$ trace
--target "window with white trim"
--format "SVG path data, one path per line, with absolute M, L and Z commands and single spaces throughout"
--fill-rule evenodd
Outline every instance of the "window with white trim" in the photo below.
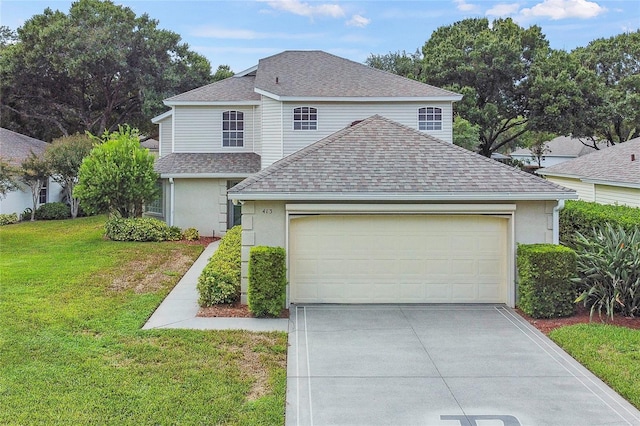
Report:
M 298 107 L 293 109 L 293 126 L 294 130 L 317 130 L 317 109 L 313 107 Z
M 222 123 L 223 127 L 222 136 L 222 143 L 223 147 L 242 147 L 243 145 L 244 127 L 243 112 L 237 111 L 225 111 L 223 114 Z
M 442 130 L 442 109 L 438 107 L 423 107 L 418 109 L 418 129 L 423 131 L 438 130 Z
M 42 184 L 39 194 L 38 199 L 38 203 L 41 204 L 47 203 L 48 187 L 48 179 L 43 179 Z

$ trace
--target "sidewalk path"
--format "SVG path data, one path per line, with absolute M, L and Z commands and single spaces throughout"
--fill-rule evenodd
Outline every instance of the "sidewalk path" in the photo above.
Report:
M 254 331 L 288 331 L 289 319 L 237 318 L 214 318 L 196 317 L 200 307 L 197 302 L 199 295 L 196 287 L 198 278 L 218 246 L 219 240 L 208 245 L 203 252 L 152 315 L 142 329 L 186 329 L 215 330 L 238 329 Z

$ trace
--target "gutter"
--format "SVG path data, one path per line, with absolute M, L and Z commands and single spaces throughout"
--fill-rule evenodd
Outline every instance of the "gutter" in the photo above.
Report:
M 553 244 L 560 245 L 559 236 L 559 225 L 560 227 L 559 221 L 560 211 L 564 208 L 565 204 L 565 200 L 559 199 L 557 205 L 553 209 L 553 231 L 552 229 L 553 235 Z
M 175 204 L 175 195 L 174 178 L 170 176 L 169 180 L 170 186 L 170 209 L 169 222 L 169 226 L 173 226 L 174 222 Z

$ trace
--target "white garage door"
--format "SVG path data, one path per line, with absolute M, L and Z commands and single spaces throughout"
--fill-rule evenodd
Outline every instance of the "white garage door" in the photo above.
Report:
M 311 215 L 291 218 L 289 236 L 290 299 L 292 303 L 507 303 L 507 219 L 494 216 L 470 215 Z

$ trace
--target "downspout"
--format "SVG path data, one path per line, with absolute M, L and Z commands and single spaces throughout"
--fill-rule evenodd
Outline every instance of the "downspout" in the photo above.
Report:
M 175 201 L 175 197 L 174 178 L 172 177 L 169 178 L 170 188 L 170 209 L 169 222 L 169 226 L 173 226 L 174 224 L 174 215 L 175 207 L 174 209 Z
M 553 244 L 558 244 L 561 242 L 559 241 L 560 211 L 565 207 L 565 200 L 558 200 L 557 205 L 553 209 Z

